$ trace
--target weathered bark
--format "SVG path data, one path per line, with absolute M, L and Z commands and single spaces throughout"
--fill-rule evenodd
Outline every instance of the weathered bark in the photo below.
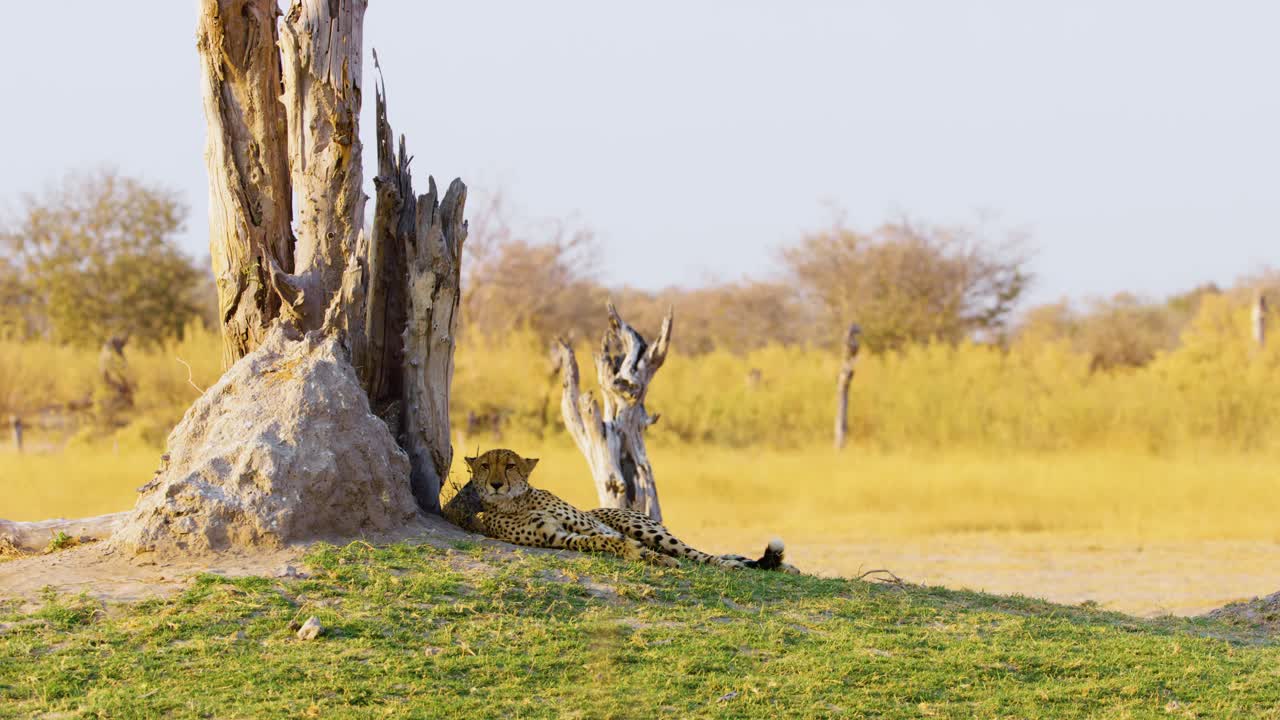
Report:
M 428 177 L 429 191 L 416 201 L 416 236 L 412 245 L 405 250 L 408 269 L 406 304 L 407 320 L 403 342 L 404 348 L 404 418 L 400 444 L 410 456 L 412 487 L 420 505 L 427 511 L 439 512 L 439 492 L 452 460 L 450 439 L 449 405 L 456 332 L 459 312 L 462 247 L 467 231 L 464 214 L 467 189 L 460 179 L 453 180 L 442 200 L 438 200 L 435 179 Z
M 367 252 L 369 272 L 366 283 L 364 315 L 364 343 L 353 348 L 353 358 L 374 410 L 394 427 L 398 427 L 398 409 L 403 392 L 404 329 L 407 321 L 406 294 L 407 268 L 405 251 L 413 242 L 416 232 L 416 204 L 405 141 L 401 136 L 397 154 L 387 114 L 385 89 L 380 87 L 376 89 L 377 151 L 379 170 L 374 180 L 376 200 L 372 231 L 369 235 Z
M 123 409 L 132 408 L 134 388 L 128 374 L 128 363 L 123 351 L 128 341 L 128 335 L 114 335 L 103 343 L 99 356 L 99 374 L 101 382 L 114 397 L 116 403 Z
M 202 0 L 197 30 L 197 45 L 201 59 L 203 102 L 208 131 L 205 156 L 210 182 L 210 252 L 217 291 L 222 330 L 224 366 L 229 366 L 256 346 L 280 310 L 277 294 L 269 290 L 269 267 L 276 266 L 284 272 L 293 271 L 292 217 L 284 106 L 278 101 L 281 84 L 281 65 L 277 48 L 277 0 Z
M 283 22 L 279 45 L 283 60 L 283 98 L 288 124 L 288 157 L 293 191 L 297 198 L 297 238 L 294 250 L 295 272 L 279 277 L 302 329 L 319 329 L 334 297 L 339 294 L 351 258 L 359 257 L 366 196 L 362 189 L 361 144 L 359 138 L 359 114 L 362 102 L 362 31 L 366 0 L 294 0 Z
M 1268 306 L 1266 297 L 1264 293 L 1260 291 L 1256 296 L 1252 311 L 1252 332 L 1254 341 L 1257 347 L 1261 348 L 1265 347 L 1266 339 L 1266 327 Z
M 372 237 L 363 232 L 364 203 L 358 118 L 361 105 L 362 25 L 367 0 L 294 0 L 277 36 L 278 0 L 201 0 L 198 39 L 209 138 L 206 151 L 211 203 L 210 248 L 218 289 L 224 344 L 224 362 L 228 367 L 262 345 L 269 329 L 284 324 L 307 332 L 308 342 L 335 335 L 344 346 L 373 412 L 381 417 L 411 461 L 410 477 L 415 500 L 421 509 L 439 513 L 439 492 L 452 460 L 448 411 L 459 303 L 461 249 L 468 229 L 464 218 L 466 186 L 455 178 L 441 200 L 433 178 L 425 195 L 414 197 L 403 136 L 395 154 L 382 90 L 378 94 L 378 199 Z M 109 534 L 122 515 L 32 524 L 0 521 L 0 539 L 24 549 L 60 530 L 95 536 Z M 295 190 L 299 214 L 296 240 L 291 225 Z M 373 492 L 368 502 L 393 505 L 384 494 Z M 347 451 L 341 460 L 361 460 L 363 451 Z M 301 503 L 286 493 L 270 500 Z
M 21 453 L 23 450 L 23 439 L 24 423 L 20 416 L 15 414 L 10 417 L 10 422 L 13 440 L 13 442 L 16 452 Z
M 376 91 L 379 172 L 374 182 L 377 194 L 372 232 L 365 232 L 358 116 L 362 102 L 362 24 L 367 0 L 293 0 L 280 28 L 277 89 L 287 128 L 278 147 L 287 148 L 287 186 L 294 193 L 298 223 L 290 264 L 267 262 L 269 282 L 280 300 L 279 314 L 301 329 L 340 334 L 375 413 L 387 423 L 411 459 L 414 494 L 422 509 L 438 512 L 440 485 L 451 463 L 448 410 L 457 314 L 466 186 L 456 179 L 441 201 L 432 179 L 428 194 L 415 198 L 404 137 L 400 137 L 398 154 L 387 117 L 385 90 Z
M 127 511 L 92 517 L 73 519 L 57 519 L 29 522 L 16 522 L 0 519 L 0 549 L 7 546 L 24 553 L 33 553 L 43 551 L 60 532 L 79 542 L 85 542 L 106 539 L 131 513 Z
M 860 341 L 861 329 L 859 324 L 853 323 L 849 327 L 845 337 L 842 366 L 837 379 L 836 406 L 834 436 L 834 445 L 837 450 L 841 449 L 845 446 L 848 427 L 847 414 L 849 389 L 855 373 L 855 366 L 860 347 Z
M 644 404 L 649 385 L 664 361 L 669 348 L 673 314 L 668 311 L 656 341 L 650 344 L 620 317 L 611 302 L 607 307 L 610 322 L 595 360 L 599 383 L 604 402 L 603 411 L 591 393 L 581 393 L 579 370 L 574 352 L 566 341 L 558 341 L 559 364 L 563 390 L 561 408 L 566 427 L 587 461 L 596 486 L 601 506 L 632 509 L 643 512 L 656 521 L 662 520 L 653 469 L 648 458 L 643 435 L 646 428 L 657 422 L 659 415 L 648 415 Z
M 405 140 L 401 136 L 397 153 L 387 115 L 385 88 L 376 89 L 379 174 L 375 181 L 377 192 L 373 230 L 369 238 L 362 340 L 352 344 L 353 358 L 375 412 L 387 422 L 411 460 L 411 485 L 422 509 L 438 513 L 440 488 L 451 464 L 452 452 L 448 411 L 453 367 L 454 338 L 458 321 L 461 252 L 467 231 L 464 213 L 467 186 L 455 179 L 441 201 L 433 178 L 428 178 L 429 192 L 415 198 Z

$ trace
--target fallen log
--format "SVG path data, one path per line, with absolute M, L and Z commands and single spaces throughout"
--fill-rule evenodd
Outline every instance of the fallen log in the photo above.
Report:
M 24 553 L 37 553 L 46 549 L 52 540 L 63 534 L 79 543 L 90 542 L 104 539 L 111 535 L 118 526 L 122 524 L 131 511 L 125 511 L 98 516 L 72 519 L 55 519 L 27 522 L 17 522 L 0 519 L 0 548 L 9 548 Z

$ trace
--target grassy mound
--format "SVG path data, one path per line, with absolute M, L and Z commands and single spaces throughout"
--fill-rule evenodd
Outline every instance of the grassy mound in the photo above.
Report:
M 600 558 L 521 553 L 465 544 L 448 548 L 402 544 L 379 548 L 356 542 L 346 547 L 318 547 L 308 558 L 310 577 L 237 579 L 201 575 L 181 597 L 108 608 L 86 598 L 48 596 L 37 610 L 0 604 L 0 717 L 31 717 L 53 712 L 69 717 L 619 717 L 877 717 L 881 718 L 1280 717 L 1280 644 L 1212 620 L 1139 620 L 1128 616 L 1026 599 L 851 581 L 699 568 L 661 570 Z M 316 640 L 299 640 L 292 629 L 314 615 L 325 628 Z

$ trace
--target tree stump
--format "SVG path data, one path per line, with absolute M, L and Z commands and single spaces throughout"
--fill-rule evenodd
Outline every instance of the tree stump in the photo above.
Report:
M 656 340 L 651 344 L 621 318 L 613 304 L 608 303 L 609 326 L 603 336 L 600 351 L 594 357 L 604 405 L 602 409 L 590 392 L 581 393 L 579 371 L 573 348 L 563 339 L 556 341 L 563 387 L 561 410 L 566 427 L 588 463 L 602 507 L 624 508 L 639 511 L 660 522 L 662 518 L 653 469 L 645 448 L 644 431 L 658 421 L 659 415 L 649 415 L 645 407 L 645 400 L 650 383 L 667 356 L 672 328 L 672 312 L 668 311 Z
M 12 432 L 13 442 L 16 452 L 21 453 L 23 450 L 23 437 L 24 425 L 20 416 L 15 414 L 10 417 L 10 423 Z
M 282 85 L 281 64 L 277 33 L 278 0 L 202 0 L 197 30 L 205 118 L 208 128 L 205 155 L 209 180 L 209 243 L 223 337 L 223 366 L 227 368 L 258 345 L 281 308 L 277 295 L 269 291 L 269 268 L 273 265 L 292 272 L 294 264 L 294 239 L 291 227 L 292 207 L 285 106 L 279 101 Z
M 1256 296 L 1252 311 L 1252 332 L 1255 345 L 1260 349 L 1265 347 L 1266 339 L 1266 323 L 1268 308 L 1267 299 L 1265 293 L 1259 291 Z
M 281 23 L 278 0 L 200 0 L 197 38 L 208 139 L 205 154 L 210 184 L 210 253 L 217 287 L 225 366 L 231 368 L 285 330 L 300 343 L 340 346 L 332 364 L 352 370 L 369 408 L 361 414 L 396 441 L 352 449 L 337 441 L 310 443 L 338 456 L 335 467 L 376 468 L 408 458 L 410 486 L 418 510 L 440 512 L 439 491 L 452 459 L 448 411 L 459 300 L 466 186 L 456 178 L 441 197 L 432 177 L 425 195 L 414 196 L 405 139 L 395 143 L 387 117 L 385 87 L 376 90 L 379 176 L 372 234 L 365 232 L 359 118 L 362 96 L 362 26 L 367 0 L 293 0 Z M 129 527 L 121 518 L 138 519 L 135 512 L 69 521 L 0 524 L 0 540 L 19 546 L 63 527 L 88 528 L 85 535 L 99 535 Z M 324 504 L 265 481 L 243 509 L 297 518 Z M 403 503 L 387 493 L 355 487 L 372 516 L 403 518 Z M 244 477 L 271 473 L 270 463 L 255 455 L 245 459 Z M 252 399 L 268 410 L 277 399 L 265 390 Z M 153 499 L 159 485 L 148 483 L 139 508 Z M 105 383 L 123 393 L 115 375 L 103 371 Z M 169 442 L 199 439 L 187 430 Z M 255 530 L 244 537 L 274 534 Z M 300 446 L 281 441 L 283 450 Z
M 129 339 L 127 334 L 121 335 L 110 336 L 103 344 L 99 356 L 99 382 L 95 390 L 93 399 L 97 422 L 106 429 L 124 424 L 121 416 L 134 407 L 134 385 L 129 376 L 129 366 L 123 351 Z
M 440 485 L 452 461 L 448 412 L 459 295 L 461 250 L 466 234 L 466 185 L 454 179 L 442 198 L 432 177 L 425 195 L 415 196 L 404 136 L 397 143 L 388 120 L 385 86 L 376 87 L 378 172 L 372 232 L 365 231 L 359 119 L 362 97 L 362 29 L 367 0 L 294 0 L 280 23 L 276 0 L 202 0 L 198 45 L 203 62 L 212 208 L 210 247 L 219 284 L 226 358 L 231 362 L 255 349 L 275 321 L 342 338 L 375 414 L 384 419 L 411 460 L 414 495 L 423 510 L 438 513 Z M 295 238 L 290 221 L 298 220 Z
M 843 362 L 837 378 L 836 405 L 834 429 L 834 446 L 838 451 L 845 446 L 848 427 L 847 414 L 849 389 L 855 373 L 855 366 L 860 347 L 861 326 L 857 323 L 852 323 L 847 330 L 843 347 Z

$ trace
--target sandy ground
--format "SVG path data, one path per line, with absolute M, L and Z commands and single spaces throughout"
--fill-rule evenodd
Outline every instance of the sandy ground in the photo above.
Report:
M 1267 595 L 1280 589 L 1280 543 L 1249 541 L 1155 542 L 1145 544 L 1046 534 L 982 534 L 978 533 L 888 540 L 788 538 L 788 560 L 806 572 L 831 576 L 850 576 L 881 567 L 910 582 L 1007 594 L 1021 594 L 1069 604 L 1093 602 L 1105 608 L 1143 616 L 1200 614 L 1228 603 Z M 92 544 L 53 554 L 0 563 L 0 597 L 35 600 L 46 585 L 67 593 L 84 593 L 108 601 L 132 601 L 179 592 L 197 574 L 284 576 L 303 570 L 300 559 L 305 547 L 290 547 L 253 554 L 233 553 L 171 561 L 110 555 L 102 545 Z M 479 538 L 432 517 L 396 533 L 365 538 L 374 544 L 405 539 L 445 546 L 462 539 L 479 540 L 515 552 L 512 546 Z M 688 539 L 713 551 L 744 550 L 741 541 L 720 535 Z
M 209 557 L 159 562 L 153 560 L 124 558 L 112 554 L 99 542 L 59 552 L 13 560 L 0 564 L 0 598 L 35 599 L 46 586 L 68 595 L 84 593 L 103 600 L 129 602 L 176 593 L 186 587 L 191 577 L 201 573 L 214 573 L 233 577 L 255 575 L 286 576 L 289 567 L 296 567 L 304 548 L 289 547 L 252 554 L 232 553 Z
M 85 594 L 105 601 L 128 602 L 174 594 L 187 586 L 194 575 L 212 573 L 231 577 L 250 576 L 286 577 L 304 570 L 300 562 L 306 548 L 302 545 L 252 552 L 229 552 L 215 555 L 176 559 L 158 559 L 149 555 L 127 556 L 111 552 L 103 543 L 92 543 L 64 551 L 0 562 L 0 598 L 15 598 L 28 601 L 36 599 L 45 587 L 51 587 L 61 593 Z M 443 546 L 461 539 L 476 538 L 437 518 L 423 518 L 399 531 L 362 538 L 372 543 L 383 543 L 410 540 Z
M 892 540 L 806 541 L 802 538 L 788 538 L 788 558 L 804 571 L 827 575 L 855 575 L 866 570 L 885 568 L 911 582 L 1004 594 L 1021 594 L 1072 605 L 1092 601 L 1105 608 L 1143 616 L 1201 614 L 1230 602 L 1268 595 L 1280 589 L 1280 543 L 1252 541 L 1176 541 L 1139 543 L 1045 534 L 962 534 Z

